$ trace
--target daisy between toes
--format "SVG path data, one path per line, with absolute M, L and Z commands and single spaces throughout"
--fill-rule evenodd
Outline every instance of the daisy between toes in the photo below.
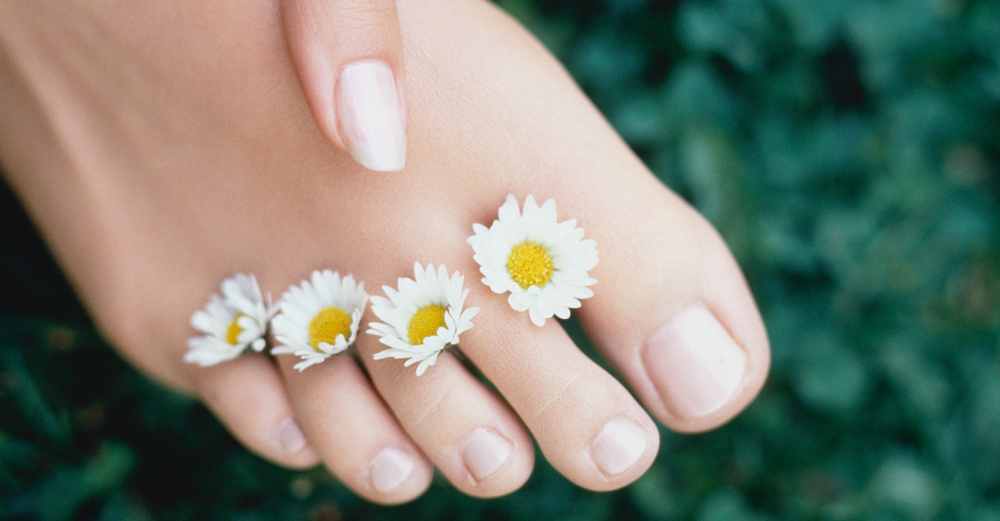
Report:
M 299 286 L 292 286 L 283 296 L 278 305 L 280 312 L 273 320 L 272 326 L 275 338 L 281 344 L 271 349 L 271 354 L 294 354 L 303 359 L 293 367 L 300 371 L 344 351 L 354 343 L 368 299 L 363 282 L 356 283 L 352 275 L 341 276 L 337 271 L 325 270 L 312 272 L 311 281 L 302 281 Z
M 473 225 L 474 234 L 468 240 L 474 251 L 474 260 L 479 264 L 484 283 L 495 293 L 509 292 L 508 301 L 512 308 L 520 312 L 528 310 L 531 322 L 542 327 L 547 319 L 555 316 L 561 319 L 569 318 L 570 310 L 581 307 L 580 300 L 591 297 L 594 292 L 588 287 L 598 282 L 586 273 L 595 267 L 598 261 L 596 242 L 591 239 L 583 240 L 584 230 L 577 227 L 575 218 L 558 223 L 554 200 L 550 199 L 538 206 L 532 195 L 527 195 L 522 212 L 514 195 L 508 195 L 505 202 L 499 209 L 498 217 L 489 228 L 477 223 Z
M 354 342 L 369 298 L 362 283 L 330 270 L 314 271 L 310 279 L 288 289 L 277 306 L 266 307 L 254 276 L 239 274 L 222 282 L 223 296 L 213 295 L 205 310 L 194 313 L 191 324 L 206 336 L 191 339 L 185 361 L 205 366 L 236 358 L 248 348 L 263 351 L 269 321 L 278 344 L 270 354 L 294 354 L 303 359 L 293 367 L 300 371 L 348 349 Z M 468 238 L 483 277 L 481 281 L 498 294 L 509 292 L 508 302 L 515 311 L 528 311 L 532 322 L 541 327 L 549 317 L 569 318 L 571 309 L 580 308 L 581 300 L 594 295 L 589 287 L 597 282 L 586 273 L 599 262 L 594 239 L 583 240 L 584 232 L 573 219 L 558 223 L 554 200 L 549 199 L 540 206 L 528 194 L 522 211 L 514 195 L 508 195 L 490 229 L 478 223 L 473 225 L 474 235 Z M 463 309 L 469 291 L 463 287 L 464 277 L 457 272 L 449 275 L 445 266 L 414 264 L 414 279 L 398 278 L 397 288 L 382 287 L 388 298 L 372 297 L 372 310 L 382 322 L 370 322 L 368 331 L 390 348 L 373 355 L 376 360 L 387 358 L 406 359 L 405 366 L 417 363 L 416 375 L 421 376 L 445 348 L 458 344 L 460 334 L 474 327 L 471 320 L 480 308 Z
M 383 290 L 388 298 L 372 296 L 372 311 L 383 322 L 370 322 L 368 333 L 379 337 L 379 341 L 390 348 L 374 354 L 376 360 L 387 358 L 406 359 L 405 367 L 417 363 L 416 376 L 422 375 L 444 349 L 458 344 L 460 334 L 474 327 L 471 320 L 478 312 L 480 308 L 463 309 L 469 290 L 463 288 L 464 277 L 457 272 L 450 275 L 443 264 L 436 269 L 429 263 L 425 269 L 418 263 L 414 263 L 414 279 L 399 278 L 396 289 L 384 285 Z
M 276 306 L 266 306 L 255 276 L 238 273 L 232 277 L 223 280 L 220 284 L 222 295 L 213 294 L 205 309 L 197 311 L 192 316 L 191 325 L 205 336 L 189 338 L 188 343 L 189 350 L 184 357 L 185 362 L 196 364 L 205 367 L 237 358 L 248 348 L 260 353 L 266 346 L 265 336 L 269 322 L 276 311 Z

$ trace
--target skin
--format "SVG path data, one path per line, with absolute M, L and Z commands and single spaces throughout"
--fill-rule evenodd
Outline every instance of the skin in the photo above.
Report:
M 402 38 L 394 0 L 280 0 L 283 26 L 293 64 L 300 82 L 303 94 L 317 126 L 330 142 L 345 152 L 350 153 L 347 136 L 341 131 L 344 124 L 340 117 L 345 112 L 335 94 L 337 84 L 345 67 L 359 61 L 376 60 L 392 69 L 405 122 L 405 68 L 403 64 Z
M 629 484 L 649 467 L 659 447 L 654 417 L 672 429 L 690 433 L 715 428 L 743 410 L 759 390 L 767 372 L 769 351 L 763 324 L 742 275 L 720 237 L 702 217 L 656 180 L 624 144 L 548 53 L 517 24 L 485 2 L 445 0 L 397 3 L 406 62 L 408 156 L 405 170 L 387 175 L 367 171 L 327 140 L 310 113 L 283 36 L 280 9 L 271 1 L 77 2 L 4 2 L 0 10 L 0 125 L 0 159 L 4 171 L 102 331 L 126 360 L 164 384 L 200 398 L 247 448 L 280 465 L 301 469 L 320 463 L 361 496 L 385 504 L 408 501 L 426 490 L 435 467 L 461 491 L 484 498 L 512 492 L 528 478 L 533 464 L 532 436 L 548 460 L 571 481 L 593 490 L 609 490 Z M 359 335 L 356 358 L 340 355 L 300 373 L 291 369 L 297 359 L 253 354 L 208 369 L 182 363 L 191 314 L 202 307 L 222 279 L 238 271 L 256 274 L 264 292 L 279 296 L 315 269 L 330 268 L 355 275 L 372 294 L 412 273 L 413 262 L 441 264 L 464 273 L 469 305 L 482 308 L 458 347 L 501 394 L 495 394 L 448 351 L 420 378 L 398 360 L 372 360 L 383 347 L 373 335 Z M 482 284 L 466 240 L 476 222 L 489 225 L 507 194 L 557 200 L 560 219 L 574 218 L 599 247 L 595 295 L 575 312 L 586 333 L 637 396 L 579 351 L 554 319 L 539 329 Z M 679 417 L 665 405 L 642 361 L 642 348 L 663 326 L 692 306 L 709 309 L 747 355 L 747 371 L 735 394 L 721 407 L 699 417 Z M 596 468 L 588 449 L 606 423 L 617 417 L 635 423 L 648 440 L 637 462 L 615 476 Z M 461 457 L 466 438 L 482 426 L 494 429 L 514 447 L 497 471 L 477 480 Z M 372 459 L 386 446 L 413 457 L 415 467 L 397 487 L 382 492 L 372 486 Z M 279 433 L 294 419 L 309 443 L 289 451 Z

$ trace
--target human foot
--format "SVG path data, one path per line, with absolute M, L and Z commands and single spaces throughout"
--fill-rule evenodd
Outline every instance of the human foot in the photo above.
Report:
M 759 390 L 769 365 L 766 335 L 745 282 L 720 238 L 706 222 L 648 173 L 545 51 L 510 20 L 486 3 L 437 0 L 416 5 L 398 2 L 407 62 L 409 150 L 406 170 L 386 177 L 367 172 L 322 138 L 302 100 L 272 6 L 266 3 L 173 2 L 169 9 L 150 3 L 83 7 L 71 2 L 5 7 L 0 70 L 0 153 L 5 171 L 100 327 L 128 360 L 164 383 L 199 396 L 247 447 L 279 464 L 302 468 L 323 461 L 346 485 L 371 500 L 390 504 L 418 496 L 429 484 L 432 463 L 458 488 L 477 497 L 504 494 L 524 483 L 534 462 L 529 429 L 549 462 L 576 484 L 600 491 L 624 486 L 640 476 L 655 456 L 658 440 L 655 424 L 624 386 L 580 352 L 555 320 L 538 327 L 483 284 L 467 240 L 474 223 L 490 225 L 507 194 L 557 200 L 560 220 L 576 218 L 600 252 L 593 297 L 575 312 L 586 333 L 654 416 L 673 429 L 689 432 L 714 428 L 742 410 Z M 383 347 L 373 335 L 359 335 L 356 359 L 342 354 L 300 372 L 291 369 L 298 359 L 251 354 L 207 369 L 182 363 L 191 313 L 203 306 L 222 278 L 239 271 L 252 273 L 274 297 L 320 268 L 353 274 L 372 293 L 412 273 L 413 261 L 445 265 L 464 274 L 469 306 L 481 307 L 473 328 L 461 335 L 460 351 L 499 392 L 497 396 L 448 351 L 420 378 L 400 361 L 372 359 Z

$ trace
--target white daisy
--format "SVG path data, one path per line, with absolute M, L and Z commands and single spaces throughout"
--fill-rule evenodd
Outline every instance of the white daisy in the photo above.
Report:
M 272 325 L 276 340 L 282 344 L 272 349 L 271 354 L 295 354 L 303 359 L 293 367 L 300 371 L 346 349 L 355 341 L 368 296 L 365 292 L 363 283 L 356 283 L 352 275 L 341 277 L 338 272 L 324 270 L 312 272 L 311 281 L 302 281 L 301 286 L 292 286 L 283 296 L 278 305 L 281 313 L 274 318 Z
M 528 311 L 531 321 L 541 327 L 552 315 L 566 320 L 570 315 L 570 309 L 581 307 L 580 299 L 591 297 L 594 293 L 588 286 L 595 284 L 596 280 L 589 277 L 587 271 L 595 267 L 598 261 L 595 240 L 583 240 L 584 230 L 576 227 L 576 219 L 558 223 L 554 200 L 549 199 L 539 208 L 531 194 L 527 196 L 522 213 L 515 196 L 509 195 L 499 210 L 498 217 L 489 229 L 478 223 L 473 225 L 474 234 L 468 240 L 474 251 L 474 259 L 479 263 L 484 283 L 496 293 L 510 292 L 508 302 L 515 311 Z
M 248 347 L 258 352 L 264 349 L 266 342 L 264 338 L 268 323 L 274 313 L 275 308 L 265 306 L 260 289 L 254 276 L 239 273 L 222 281 L 221 286 L 222 296 L 214 294 L 204 310 L 200 310 L 194 313 L 191 320 L 191 325 L 206 336 L 189 338 L 188 343 L 189 350 L 184 357 L 184 361 L 204 366 L 209 366 L 238 357 Z
M 419 263 L 414 263 L 415 279 L 398 278 L 398 291 L 386 286 L 382 287 L 388 298 L 372 296 L 372 312 L 385 323 L 371 322 L 368 333 L 379 336 L 380 342 L 391 348 L 373 355 L 376 360 L 384 358 L 408 359 L 404 366 L 420 362 L 415 373 L 421 376 L 429 366 L 434 364 L 439 354 L 447 347 L 458 343 L 460 334 L 472 328 L 471 320 L 478 312 L 479 308 L 462 309 L 469 290 L 463 288 L 464 277 L 456 272 L 449 277 L 446 267 L 442 264 L 435 272 L 434 265 L 428 265 L 425 270 Z

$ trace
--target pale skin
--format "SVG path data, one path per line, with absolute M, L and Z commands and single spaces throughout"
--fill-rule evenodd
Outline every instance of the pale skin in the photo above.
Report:
M 694 210 L 655 179 L 611 129 L 550 55 L 518 25 L 486 2 L 453 0 L 401 1 L 397 5 L 405 53 L 408 152 L 402 172 L 376 173 L 361 167 L 319 129 L 305 99 L 284 36 L 279 8 L 273 1 L 59 2 L 6 2 L 0 6 L 0 159 L 3 169 L 101 330 L 124 358 L 154 379 L 203 400 L 233 434 L 254 453 L 292 469 L 325 464 L 339 480 L 368 500 L 389 504 L 412 500 L 428 487 L 434 467 L 463 492 L 484 498 L 512 492 L 529 477 L 533 464 L 532 436 L 552 465 L 573 482 L 596 491 L 623 487 L 643 475 L 658 451 L 655 419 L 680 432 L 699 432 L 719 426 L 743 410 L 758 392 L 768 371 L 769 353 L 765 330 L 741 272 L 718 234 Z M 482 308 L 458 347 L 503 396 L 495 394 L 448 351 L 420 378 L 400 360 L 372 360 L 383 347 L 373 335 L 359 335 L 356 357 L 339 355 L 301 372 L 292 370 L 296 357 L 252 354 L 207 369 L 183 363 L 190 317 L 233 272 L 252 273 L 275 298 L 319 268 L 354 274 L 374 294 L 412 272 L 413 261 L 445 265 L 464 274 L 470 305 Z M 625 386 L 581 353 L 554 319 L 538 328 L 483 285 L 467 239 L 474 223 L 490 224 L 507 194 L 556 200 L 561 219 L 576 218 L 599 249 L 594 295 L 575 313 L 591 341 L 629 385 Z M 696 353 L 717 352 L 738 361 L 735 379 L 705 391 L 717 361 Z M 695 355 L 663 357 L 680 343 L 696 346 Z
M 406 137 L 405 132 L 405 72 L 401 32 L 394 0 L 279 0 L 283 26 L 294 68 L 300 81 L 303 95 L 319 130 L 329 141 L 367 168 L 379 171 L 397 171 L 405 166 Z M 358 84 L 357 67 L 375 66 L 385 73 L 386 91 L 375 106 L 357 107 L 352 102 L 359 90 L 371 90 L 372 85 L 362 78 Z M 375 135 L 375 139 L 359 139 L 361 134 Z M 392 114 L 392 117 L 372 117 L 372 111 L 380 115 Z

